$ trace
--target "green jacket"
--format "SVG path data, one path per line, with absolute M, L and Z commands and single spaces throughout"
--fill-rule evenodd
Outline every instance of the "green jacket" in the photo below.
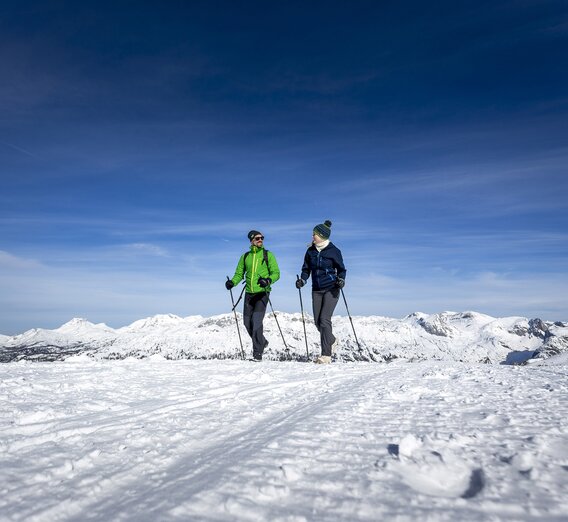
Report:
M 258 285 L 258 281 L 259 277 L 266 278 L 270 278 L 273 284 L 280 278 L 280 272 L 275 258 L 271 251 L 267 251 L 268 267 L 264 261 L 264 248 L 259 248 L 253 245 L 248 253 L 243 254 L 240 258 L 233 277 L 232 281 L 236 286 L 243 278 L 246 273 L 246 292 L 250 293 L 271 292 L 271 286 L 263 288 Z

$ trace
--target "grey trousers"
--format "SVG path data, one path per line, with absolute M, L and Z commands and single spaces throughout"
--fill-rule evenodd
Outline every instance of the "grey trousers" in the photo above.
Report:
M 312 295 L 313 311 L 315 324 L 320 334 L 322 356 L 332 356 L 331 347 L 336 338 L 333 336 L 331 318 L 339 299 L 340 290 L 337 287 L 329 290 L 313 290 Z
M 263 334 L 263 322 L 268 302 L 268 294 L 264 292 L 260 293 L 254 294 L 245 293 L 243 312 L 243 318 L 245 327 L 252 340 L 253 346 L 253 357 L 257 359 L 262 358 L 263 351 L 266 344 L 266 340 Z

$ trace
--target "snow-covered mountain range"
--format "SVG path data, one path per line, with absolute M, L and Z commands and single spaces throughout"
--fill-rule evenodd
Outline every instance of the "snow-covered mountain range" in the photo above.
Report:
M 390 361 L 394 359 L 417 360 L 427 359 L 453 361 L 520 364 L 530 359 L 543 359 L 568 351 L 568 323 L 546 321 L 521 317 L 496 318 L 476 312 L 445 312 L 431 315 L 414 313 L 401 319 L 372 316 L 353 317 L 353 327 L 348 317 L 333 316 L 334 332 L 341 341 L 335 357 L 341 361 Z M 0 336 L 0 362 L 24 360 L 61 360 L 82 354 L 95 359 L 122 359 L 130 357 L 143 358 L 158 354 L 168 359 L 234 359 L 242 356 L 235 319 L 231 314 L 208 317 L 197 316 L 181 317 L 167 313 L 139 320 L 126 327 L 114 329 L 104 324 L 94 324 L 84 319 L 75 318 L 55 330 L 33 329 L 16 336 Z M 310 316 L 305 316 L 307 336 L 307 349 L 301 314 L 276 313 L 276 319 L 271 312 L 265 318 L 265 334 L 270 343 L 265 352 L 265 358 L 273 360 L 301 359 L 319 354 L 319 335 Z M 242 325 L 242 316 L 238 314 L 240 336 L 247 356 L 251 354 L 251 342 Z M 356 332 L 358 344 L 352 329 Z

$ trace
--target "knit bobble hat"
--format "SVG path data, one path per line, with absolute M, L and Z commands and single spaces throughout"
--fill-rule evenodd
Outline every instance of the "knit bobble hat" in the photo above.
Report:
M 331 230 L 332 222 L 328 220 L 326 220 L 323 224 L 319 224 L 315 226 L 313 232 L 323 239 L 328 240 L 331 234 Z
M 262 233 L 258 231 L 254 230 L 252 230 L 248 232 L 247 236 L 250 242 L 253 238 L 254 237 L 257 235 L 262 235 Z

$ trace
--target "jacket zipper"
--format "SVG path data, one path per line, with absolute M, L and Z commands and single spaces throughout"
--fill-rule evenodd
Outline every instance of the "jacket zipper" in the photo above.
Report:
M 251 274 L 251 292 L 253 289 L 255 277 L 255 273 L 258 263 L 256 258 L 257 256 L 255 255 L 259 252 L 258 251 L 253 253 L 253 264 Z

